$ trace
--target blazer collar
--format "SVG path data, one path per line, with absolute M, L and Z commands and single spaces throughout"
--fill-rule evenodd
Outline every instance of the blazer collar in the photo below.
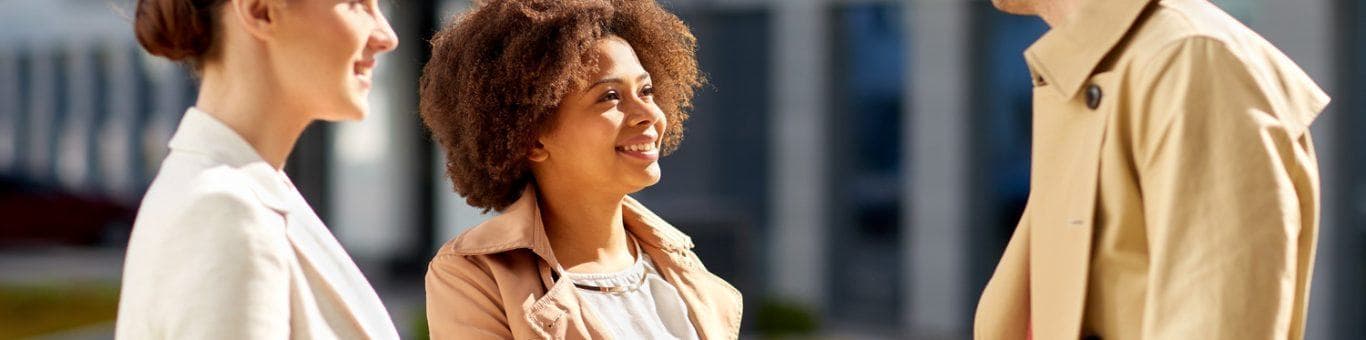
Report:
M 371 285 L 340 244 L 311 210 L 305 206 L 300 208 L 300 213 L 292 213 L 285 215 L 288 220 L 286 234 L 299 259 L 301 268 L 322 279 L 310 283 L 316 287 L 325 287 L 330 290 L 343 307 L 346 316 L 371 338 L 397 338 L 397 332 L 386 309 Z
M 454 253 L 464 255 L 480 255 L 496 253 L 516 249 L 528 249 L 549 263 L 554 264 L 558 263 L 555 259 L 548 240 L 537 202 L 537 194 L 534 185 L 528 185 L 523 191 L 519 199 L 507 208 L 499 215 L 469 230 L 456 239 L 451 246 Z M 627 196 L 622 200 L 624 224 L 629 232 L 639 240 L 647 245 L 669 251 L 677 251 L 691 249 L 694 245 L 689 237 L 646 208 L 634 198 Z
M 276 169 L 259 156 L 255 149 L 237 133 L 225 124 L 204 111 L 191 107 L 186 112 L 168 145 L 172 150 L 202 155 L 228 166 L 242 170 L 255 184 L 251 188 L 266 207 L 282 212 L 290 211 L 287 199 L 294 188 L 282 171 Z
M 241 170 L 254 182 L 251 188 L 263 204 L 281 214 L 287 219 L 285 232 L 304 269 L 323 279 L 313 283 L 331 290 L 344 307 L 346 313 L 368 336 L 376 338 L 398 338 L 386 310 L 368 282 L 339 243 L 297 193 L 287 176 L 264 161 L 255 150 L 238 134 L 216 118 L 196 108 L 189 108 L 169 144 L 173 151 L 203 155 L 220 164 Z
M 1099 0 L 1081 2 L 1081 7 L 1070 21 L 1050 30 L 1025 51 L 1025 58 L 1036 80 L 1041 78 L 1065 98 L 1073 98 L 1095 69 L 1128 32 L 1149 4 L 1156 0 Z
M 169 143 L 172 150 L 203 155 L 221 164 L 241 170 L 253 181 L 251 188 L 264 205 L 286 216 L 287 221 L 286 234 L 305 268 L 322 277 L 321 284 L 334 291 L 351 318 L 371 337 L 393 338 L 396 334 L 384 308 L 368 283 L 341 246 L 307 205 L 301 200 L 287 176 L 264 161 L 249 143 L 229 127 L 209 114 L 191 107 L 183 117 L 179 127 Z

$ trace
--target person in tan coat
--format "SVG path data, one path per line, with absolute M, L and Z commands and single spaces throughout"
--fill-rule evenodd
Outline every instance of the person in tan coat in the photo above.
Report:
M 1024 53 L 1034 80 L 1033 156 L 1030 201 L 976 310 L 975 337 L 981 339 L 1302 339 L 1319 221 L 1320 182 L 1309 126 L 1330 100 L 1298 66 L 1260 36 L 1205 0 L 994 0 L 995 6 L 1008 12 L 1041 16 L 1052 28 Z
M 651 0 L 575 1 L 510 0 L 484 2 L 443 28 L 432 41 L 433 53 L 422 75 L 420 111 L 424 122 L 444 150 L 453 187 L 471 206 L 500 211 L 500 215 L 467 230 L 440 248 L 430 263 L 426 279 L 428 325 L 434 339 L 737 339 L 742 309 L 741 293 L 705 268 L 693 252 L 691 239 L 628 196 L 661 180 L 658 158 L 678 145 L 694 89 L 700 84 L 693 37 L 684 23 Z

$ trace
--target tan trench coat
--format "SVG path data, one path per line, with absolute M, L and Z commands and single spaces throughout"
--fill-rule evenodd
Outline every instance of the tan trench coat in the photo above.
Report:
M 1302 339 L 1319 218 L 1319 185 L 1317 164 L 1308 127 L 1329 99 L 1296 64 L 1259 36 L 1205 0 L 1086 0 L 1072 21 L 1051 30 L 1025 52 L 1035 82 L 1032 190 L 1027 208 L 976 311 L 975 334 L 977 339 L 1023 339 L 1032 330 L 1033 339 L 1075 339 L 1085 336 L 1118 339 Z
M 426 278 L 428 320 L 432 339 L 607 339 L 609 331 L 604 323 L 582 305 L 570 280 L 555 280 L 551 270 L 557 263 L 548 241 L 538 208 L 534 189 L 528 187 L 517 201 L 501 214 L 465 232 L 442 247 L 431 262 Z M 622 202 L 625 225 L 656 265 L 661 275 L 678 290 L 689 310 L 690 317 L 701 339 L 737 339 L 742 311 L 741 294 L 728 283 L 709 272 L 691 250 L 693 244 L 690 238 L 651 212 L 633 198 L 627 197 Z

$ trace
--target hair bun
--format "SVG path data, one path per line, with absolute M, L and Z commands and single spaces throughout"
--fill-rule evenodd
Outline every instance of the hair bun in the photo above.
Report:
M 212 9 L 222 0 L 138 0 L 134 20 L 135 35 L 141 46 L 150 54 L 163 57 L 175 61 L 195 61 L 208 51 L 213 41 L 213 24 Z

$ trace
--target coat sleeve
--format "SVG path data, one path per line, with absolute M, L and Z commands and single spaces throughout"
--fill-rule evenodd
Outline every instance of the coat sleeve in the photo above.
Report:
M 427 316 L 431 339 L 512 339 L 513 335 L 506 317 L 501 296 L 493 287 L 497 287 L 491 274 L 483 267 L 468 257 L 454 254 L 439 254 L 431 262 L 426 276 Z
M 1294 339 L 1295 309 L 1305 305 L 1300 289 L 1307 281 L 1317 219 L 1317 169 L 1307 131 L 1289 116 L 1299 115 L 1267 91 L 1274 91 L 1266 81 L 1258 82 L 1251 69 L 1220 40 L 1193 36 L 1167 46 L 1143 73 L 1139 112 L 1143 115 L 1134 142 L 1150 256 L 1148 284 L 1143 315 L 1144 339 Z
M 154 283 L 157 291 L 151 300 L 120 302 L 132 304 L 134 309 L 146 308 L 156 326 L 152 327 L 158 334 L 146 336 L 165 339 L 284 339 L 290 336 L 290 316 L 288 250 L 283 217 L 254 203 L 254 198 L 242 193 L 216 192 L 192 199 L 185 208 L 166 221 L 182 234 L 167 238 L 175 240 L 158 246 Z

